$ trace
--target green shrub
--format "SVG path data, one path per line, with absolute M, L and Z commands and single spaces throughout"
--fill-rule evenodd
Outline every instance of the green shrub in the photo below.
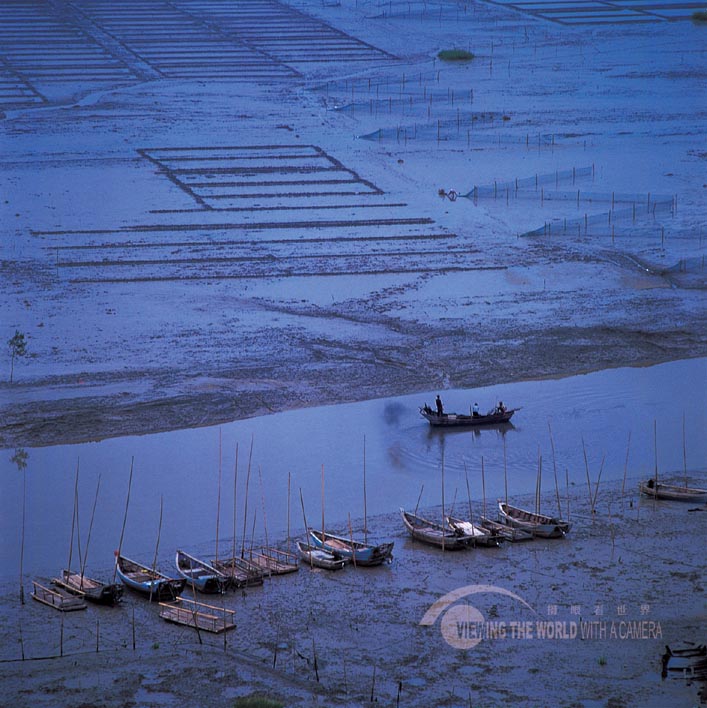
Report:
M 693 12 L 691 17 L 693 22 L 698 23 L 707 23 L 707 10 L 700 10 Z
M 470 61 L 474 58 L 474 54 L 468 51 L 460 49 L 453 49 L 449 50 L 441 50 L 437 55 L 440 60 L 447 61 Z
M 234 708 L 284 708 L 284 704 L 276 700 L 255 695 L 245 697 L 237 698 L 234 704 Z

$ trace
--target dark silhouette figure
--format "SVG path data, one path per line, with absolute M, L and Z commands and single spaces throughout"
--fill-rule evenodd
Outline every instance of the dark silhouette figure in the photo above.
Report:
M 443 415 L 443 405 L 441 399 L 439 395 L 437 395 L 436 400 L 436 405 L 438 417 Z

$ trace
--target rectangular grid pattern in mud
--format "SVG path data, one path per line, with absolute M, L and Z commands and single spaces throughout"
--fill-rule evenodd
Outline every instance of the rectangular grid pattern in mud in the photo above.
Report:
M 182 11 L 171 2 L 156 0 L 76 0 L 74 5 L 86 13 L 94 23 L 165 78 L 232 80 L 248 81 L 294 77 L 296 72 L 275 59 L 240 41 L 230 33 L 224 32 L 219 23 Z
M 141 154 L 159 167 L 160 171 L 191 196 L 204 209 L 238 210 L 251 209 L 255 206 L 274 208 L 320 207 L 350 204 L 363 198 L 382 194 L 380 189 L 351 170 L 317 146 L 311 145 L 248 145 L 244 146 L 155 148 L 140 150 Z
M 49 4 L 40 0 L 8 0 L 0 3 L 0 62 L 30 87 L 30 93 L 41 83 L 70 82 L 80 84 L 103 82 L 115 83 L 135 80 L 135 76 L 127 65 L 114 56 L 66 16 L 57 14 Z
M 46 100 L 34 87 L 19 77 L 16 73 L 9 70 L 0 68 L 0 108 L 13 108 L 44 104 Z
M 311 17 L 275 0 L 177 0 L 176 4 L 182 9 L 212 22 L 230 34 L 236 36 L 249 46 L 260 50 L 289 65 L 325 62 L 375 61 L 392 57 L 388 53 L 334 28 L 320 20 Z
M 508 0 L 487 0 L 493 3 L 528 13 L 540 18 L 561 24 L 574 26 L 581 25 L 631 24 L 683 19 L 689 19 L 695 10 L 704 9 L 704 5 L 697 2 L 686 2 L 682 0 L 659 0 L 655 2 L 648 0 L 617 0 L 613 2 L 601 0 L 562 0 L 552 1 L 532 0 L 528 1 Z
M 366 276 L 480 271 L 503 269 L 486 265 L 485 256 L 480 250 L 462 242 L 453 234 L 439 232 L 428 218 L 384 218 L 373 220 L 352 219 L 278 224 L 234 224 L 174 226 L 146 232 L 143 227 L 91 232 L 40 232 L 45 241 L 60 244 L 46 247 L 47 257 L 59 279 L 73 283 L 136 283 L 244 280 L 261 280 L 362 275 Z

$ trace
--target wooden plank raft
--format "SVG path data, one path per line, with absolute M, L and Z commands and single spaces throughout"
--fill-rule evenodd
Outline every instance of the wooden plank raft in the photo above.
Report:
M 217 607 L 180 597 L 173 602 L 160 602 L 160 617 L 169 622 L 192 627 L 214 633 L 220 633 L 236 628 L 234 619 L 235 611 L 229 609 Z
M 248 552 L 247 560 L 256 565 L 267 575 L 280 575 L 295 572 L 299 570 L 299 566 L 298 557 L 294 554 L 271 547 L 262 547 Z
M 53 590 L 33 580 L 33 590 L 32 597 L 39 602 L 59 611 L 67 612 L 72 611 L 83 610 L 87 608 L 86 602 L 81 598 L 59 589 Z

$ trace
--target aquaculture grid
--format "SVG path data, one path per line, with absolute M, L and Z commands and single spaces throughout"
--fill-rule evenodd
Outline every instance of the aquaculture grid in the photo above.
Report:
M 16 73 L 8 69 L 4 69 L 0 68 L 0 107 L 8 108 L 32 105 L 45 103 L 45 98 L 30 84 L 24 80 Z
M 0 104 L 5 106 L 31 105 L 45 101 L 36 84 L 43 83 L 73 82 L 84 83 L 109 82 L 113 84 L 117 82 L 133 81 L 136 77 L 127 64 L 114 56 L 76 23 L 64 15 L 60 16 L 48 3 L 6 0 L 0 3 L 0 85 L 2 89 Z
M 494 4 L 504 6 L 564 25 L 593 25 L 642 23 L 684 19 L 690 18 L 694 11 L 704 9 L 703 3 L 678 0 L 552 0 L 486 0 Z
M 197 201 L 201 207 L 209 209 L 251 208 L 254 203 L 271 205 L 292 206 L 306 197 L 308 206 L 341 203 L 341 198 L 383 194 L 381 190 L 314 145 L 247 145 L 226 147 L 180 147 L 143 149 L 138 152 L 158 166 L 161 172 Z
M 250 145 L 218 147 L 152 147 L 139 152 L 197 202 L 194 209 L 157 210 L 155 222 L 117 228 L 33 232 L 44 240 L 46 252 L 59 277 L 74 282 L 134 282 L 257 279 L 365 274 L 388 274 L 486 270 L 483 253 L 449 233 L 436 228 L 432 218 L 411 214 L 407 204 L 393 202 L 377 187 L 315 145 Z

